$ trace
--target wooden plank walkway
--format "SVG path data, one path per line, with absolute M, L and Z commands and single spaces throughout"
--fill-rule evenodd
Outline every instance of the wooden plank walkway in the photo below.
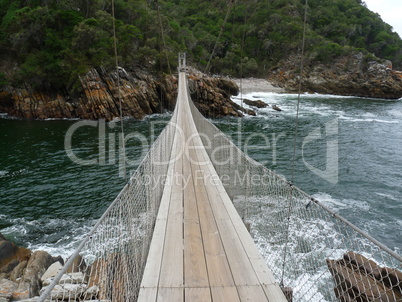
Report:
M 168 177 L 162 198 L 139 295 L 138 301 L 148 302 L 155 301 L 231 301 L 287 301 L 276 281 L 262 258 L 220 181 L 202 143 L 191 114 L 187 91 L 186 74 L 180 71 L 177 109 L 173 118 L 178 124 L 173 144 L 172 160 L 168 170 Z

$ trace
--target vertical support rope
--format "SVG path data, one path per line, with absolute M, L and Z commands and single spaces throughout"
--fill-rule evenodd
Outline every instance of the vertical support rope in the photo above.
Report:
M 240 89 L 241 103 L 241 107 L 244 108 L 243 105 L 243 84 L 242 80 L 244 75 L 243 72 L 243 61 L 244 49 L 246 32 L 247 16 L 247 9 L 246 12 L 244 16 L 244 23 L 241 41 L 241 46 L 240 67 Z M 251 176 L 248 168 L 248 165 L 246 165 L 245 173 L 246 173 L 246 197 L 245 195 L 246 201 L 246 209 L 245 213 L 244 222 L 249 219 L 249 183 L 250 179 L 247 176 L 249 175 Z M 243 119 L 244 118 L 240 117 L 240 121 L 239 130 L 242 134 L 243 124 Z M 241 149 L 242 143 L 243 142 L 239 142 L 239 146 Z
M 122 148 L 121 153 L 122 151 L 123 169 L 124 179 L 127 179 L 126 172 L 126 158 L 125 141 L 124 130 L 123 117 L 122 102 L 120 84 L 119 66 L 118 61 L 117 40 L 116 34 L 115 15 L 115 9 L 114 0 L 112 0 L 112 11 L 113 29 L 114 49 L 115 61 L 115 65 L 117 77 L 118 94 L 119 104 L 120 116 L 121 136 Z
M 230 0 L 229 4 L 228 5 L 228 9 L 224 20 L 219 33 L 218 37 L 216 41 L 212 52 L 210 56 L 209 60 L 205 69 L 205 73 L 208 73 L 209 71 L 210 64 L 215 54 L 216 49 L 219 41 L 223 33 L 223 29 L 224 30 L 228 19 L 231 11 L 232 6 L 235 1 L 236 0 Z
M 159 4 L 158 0 L 156 0 L 157 10 L 158 19 L 160 28 L 161 36 L 163 44 L 164 51 L 166 58 L 169 71 L 170 76 L 172 74 L 169 59 L 166 44 L 163 27 L 162 25 L 162 21 L 161 17 Z
M 297 107 L 296 120 L 295 129 L 294 142 L 293 146 L 294 148 L 293 152 L 292 167 L 292 176 L 291 180 L 293 184 L 294 181 L 295 165 L 296 158 L 297 142 L 298 131 L 299 125 L 299 114 L 301 98 L 301 88 L 303 76 L 304 62 L 305 41 L 307 20 L 307 16 L 308 0 L 306 0 L 305 8 L 304 21 L 303 33 L 302 44 L 301 54 L 300 71 L 298 90 L 298 96 Z
M 301 98 L 301 86 L 303 74 L 304 64 L 304 58 L 305 42 L 307 22 L 308 0 L 306 0 L 305 6 L 304 17 L 303 33 L 302 42 L 301 56 L 300 69 L 299 83 L 298 92 L 298 97 L 296 117 L 295 127 L 294 142 L 293 147 L 292 172 L 291 181 L 289 185 L 289 193 L 287 222 L 285 238 L 285 244 L 283 256 L 282 274 L 280 283 L 283 288 L 284 286 L 284 276 L 285 272 L 287 251 L 289 238 L 290 218 L 292 210 L 292 201 L 293 193 L 292 195 L 295 170 L 297 143 L 298 130 L 299 124 L 299 113 Z

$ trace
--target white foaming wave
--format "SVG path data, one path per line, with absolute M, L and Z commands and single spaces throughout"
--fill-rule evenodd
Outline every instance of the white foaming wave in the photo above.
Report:
M 2 234 L 14 241 L 22 243 L 25 246 L 33 251 L 37 251 L 39 250 L 48 252 L 51 256 L 62 256 L 64 260 L 73 253 L 80 243 L 87 235 L 91 228 L 93 221 L 89 220 L 80 220 L 82 221 L 64 219 L 28 220 L 25 218 L 17 218 L 11 219 L 5 215 L 1 215 L 0 218 L 6 222 L 13 225 L 2 229 Z M 60 238 L 58 238 L 56 242 L 44 242 L 46 238 L 66 229 L 68 230 L 64 233 L 60 233 Z M 37 238 L 32 239 L 33 235 Z
M 334 242 L 333 246 L 339 246 L 341 242 L 337 238 L 337 234 L 331 223 L 327 221 L 322 220 L 314 222 L 320 226 L 314 228 L 313 232 L 310 221 L 299 221 L 289 228 L 290 233 L 288 246 L 289 254 L 287 259 L 288 265 L 292 267 L 292 273 L 288 276 L 284 275 L 284 283 L 294 289 L 295 300 L 306 302 L 309 301 L 326 301 L 322 292 L 329 292 L 326 285 L 331 278 L 330 274 L 325 265 L 325 261 L 313 271 L 310 266 L 318 256 L 325 260 L 328 257 L 337 259 L 341 257 L 343 252 L 341 249 L 335 250 L 323 244 L 329 237 Z M 275 237 L 279 234 L 275 232 L 270 236 L 264 232 L 266 228 L 270 229 L 270 214 L 271 208 L 267 208 L 268 213 L 261 213 L 256 217 L 251 217 L 253 238 L 257 246 L 274 275 L 279 280 L 283 266 L 283 249 L 285 248 L 283 240 Z M 305 243 L 304 247 L 308 247 L 307 250 L 300 250 L 299 240 Z
M 256 109 L 243 102 L 243 105 L 241 99 L 237 98 L 232 98 L 232 101 L 236 103 L 237 105 L 241 106 L 246 109 L 253 110 L 254 110 Z
M 270 97 L 295 98 L 299 97 L 297 93 L 289 93 L 267 92 L 262 92 L 254 91 L 256 92 L 252 92 L 244 94 L 239 94 L 238 98 L 240 95 L 244 98 L 261 98 Z M 329 94 L 309 93 L 304 93 L 300 95 L 303 98 L 310 98 L 314 99 L 318 98 L 327 99 L 345 99 L 360 98 L 362 97 L 352 96 L 346 96 Z
M 44 121 L 76 121 L 81 119 L 79 118 L 48 118 L 44 119 Z
M 390 124 L 399 124 L 399 121 L 391 121 L 378 119 L 370 118 L 358 118 L 343 116 L 341 116 L 338 118 L 352 122 L 374 122 Z
M 61 256 L 65 260 L 70 257 L 79 245 L 86 237 L 90 230 L 90 226 L 83 226 L 77 229 L 76 229 L 73 235 L 66 234 L 63 238 L 61 238 L 55 243 L 30 243 L 27 247 L 33 251 L 44 251 L 48 252 L 51 256 Z
M 0 171 L 0 178 L 7 177 L 12 177 L 20 175 L 23 175 L 27 173 L 29 171 L 26 169 L 19 169 L 21 170 L 13 171 L 14 172 L 8 171 Z
M 389 110 L 387 113 L 392 116 L 399 118 L 402 118 L 402 110 L 392 109 L 393 110 Z
M 398 200 L 397 197 L 392 195 L 378 192 L 375 192 L 375 194 L 377 194 L 379 196 L 387 198 L 393 200 L 397 201 Z
M 173 112 L 167 111 L 168 112 L 160 113 L 156 113 L 149 115 L 145 116 L 143 120 L 145 120 L 157 118 L 157 119 L 160 118 L 171 118 L 173 114 Z
M 321 192 L 316 193 L 312 195 L 312 196 L 326 206 L 333 210 L 336 210 L 351 209 L 351 208 L 360 210 L 367 211 L 370 209 L 370 204 L 365 201 L 356 200 L 352 199 L 346 199 L 340 200 L 333 197 L 329 194 Z

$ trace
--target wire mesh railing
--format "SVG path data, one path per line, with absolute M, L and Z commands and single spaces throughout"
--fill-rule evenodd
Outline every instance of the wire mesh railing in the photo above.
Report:
M 195 106 L 191 103 L 191 109 L 195 124 L 217 173 L 240 215 L 251 224 L 251 233 L 260 251 L 274 275 L 283 288 L 291 288 L 291 291 L 284 291 L 296 301 L 402 301 L 402 275 L 401 271 L 402 257 L 359 229 L 295 186 L 282 177 L 250 158 L 244 153 L 214 125 L 202 116 Z
M 123 301 L 136 301 L 146 262 L 155 223 L 166 179 L 167 172 L 170 160 L 173 141 L 176 131 L 176 116 L 175 112 L 172 119 L 155 141 L 145 157 L 124 188 L 96 224 L 91 232 L 69 259 L 57 276 L 43 281 L 43 287 L 38 301 L 84 301 L 97 300 L 118 302 Z

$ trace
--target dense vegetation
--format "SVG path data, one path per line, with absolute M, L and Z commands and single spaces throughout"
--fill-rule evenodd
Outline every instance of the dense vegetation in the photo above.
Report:
M 92 67 L 102 66 L 108 69 L 113 66 L 113 32 L 110 0 L 0 0 L 0 67 L 0 86 L 9 83 L 15 85 L 28 84 L 39 89 L 63 89 L 72 90 L 79 86 L 79 76 Z M 166 40 L 167 56 L 173 71 L 176 65 L 178 51 L 186 51 L 192 64 L 203 70 L 206 66 L 224 20 L 229 0 L 208 0 L 202 1 L 186 0 L 154 1 L 146 0 L 115 0 L 119 63 L 130 71 L 138 66 L 168 72 L 167 63 L 161 36 L 162 27 Z M 216 50 L 212 65 L 211 72 L 238 76 L 265 75 L 283 59 L 300 52 L 303 30 L 304 0 L 239 0 L 234 2 L 231 13 Z M 306 44 L 309 62 L 331 62 L 332 58 L 360 50 L 367 56 L 391 60 L 395 67 L 402 67 L 402 40 L 378 15 L 369 11 L 361 0 L 309 0 Z M 158 18 L 157 4 L 160 9 L 161 18 Z

